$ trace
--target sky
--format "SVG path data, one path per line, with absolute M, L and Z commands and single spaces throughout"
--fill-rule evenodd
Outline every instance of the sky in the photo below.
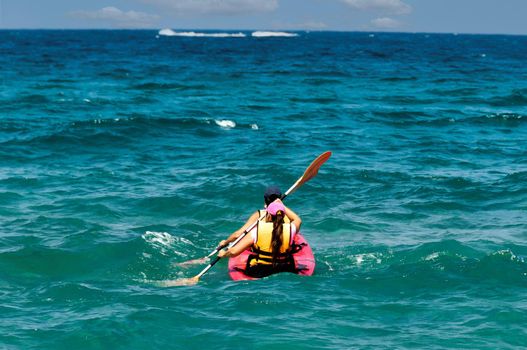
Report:
M 450 33 L 513 34 L 527 35 L 527 0 L 0 0 L 0 29 L 22 28 L 27 29 L 84 29 L 93 28 L 116 29 L 160 29 L 165 28 L 190 30 L 203 29 L 236 30 L 325 30 L 348 31 L 380 31 Z

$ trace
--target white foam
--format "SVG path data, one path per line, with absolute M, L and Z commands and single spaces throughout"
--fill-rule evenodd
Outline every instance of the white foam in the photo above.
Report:
M 381 259 L 374 254 L 372 253 L 368 253 L 364 254 L 359 254 L 351 256 L 355 259 L 357 265 L 361 265 L 365 260 L 365 257 L 367 261 L 376 262 L 374 263 L 380 264 L 382 261 L 382 259 Z
M 328 262 L 324 261 L 324 262 L 327 266 L 329 271 L 334 271 L 334 269 Z
M 177 251 L 173 248 L 173 244 L 175 243 L 176 239 L 167 232 L 158 232 L 146 231 L 146 233 L 142 235 L 142 238 L 153 248 L 161 254 L 165 256 L 171 255 L 171 252 L 179 256 L 184 256 L 186 255 Z
M 299 35 L 295 33 L 281 32 L 261 31 L 256 31 L 251 34 L 253 38 L 254 37 L 296 37 Z
M 175 239 L 169 233 L 165 232 L 160 232 L 146 231 L 146 232 L 143 236 L 144 240 L 155 245 L 158 244 L 168 247 L 172 244 L 174 243 Z
M 165 36 L 174 36 L 175 34 L 175 32 L 171 29 L 165 28 L 167 29 L 163 29 L 159 30 L 158 35 Z
M 525 263 L 525 257 L 516 255 L 509 249 L 505 249 L 507 250 L 500 250 L 493 254 L 491 255 L 495 255 L 510 256 L 510 260 L 513 261 L 522 262 L 520 263 Z
M 236 123 L 234 121 L 228 120 L 215 120 L 215 123 L 219 126 L 223 128 L 230 129 L 234 128 L 236 127 Z
M 363 261 L 364 256 L 360 254 L 356 256 L 356 262 L 359 266 Z
M 424 258 L 425 261 L 429 261 L 434 260 L 438 258 L 440 254 L 438 252 L 434 252 L 430 254 Z
M 259 128 L 257 124 L 251 124 L 251 129 L 254 130 L 259 130 Z
M 158 34 L 162 36 L 169 36 L 192 37 L 212 37 L 219 38 L 234 37 L 238 38 L 242 37 L 246 37 L 246 34 L 240 32 L 236 33 L 224 33 L 222 32 L 214 33 L 192 32 L 194 31 L 184 32 L 177 32 L 170 29 L 161 29 Z

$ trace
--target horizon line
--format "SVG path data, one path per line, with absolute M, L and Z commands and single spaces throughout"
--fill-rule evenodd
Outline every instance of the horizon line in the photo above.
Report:
M 515 36 L 527 36 L 527 34 L 511 33 L 485 32 L 467 32 L 445 31 L 437 32 L 429 31 L 402 31 L 392 30 L 388 31 L 384 30 L 359 30 L 331 29 L 257 29 L 239 28 L 235 29 L 201 28 L 171 28 L 167 27 L 137 28 L 107 28 L 103 27 L 81 28 L 40 28 L 22 27 L 18 28 L 14 27 L 12 28 L 0 28 L 0 31 L 18 30 L 37 31 L 87 31 L 91 30 L 98 31 L 159 31 L 163 29 L 169 29 L 177 31 L 245 31 L 294 32 L 329 32 L 352 33 L 366 33 L 373 34 L 377 33 L 390 34 L 434 34 L 469 35 L 492 35 Z

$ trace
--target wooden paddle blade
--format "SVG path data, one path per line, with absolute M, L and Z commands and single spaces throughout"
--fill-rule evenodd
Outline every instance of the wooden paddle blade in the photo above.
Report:
M 196 277 L 188 278 L 184 278 L 173 280 L 167 281 L 163 281 L 162 284 L 163 287 L 168 287 L 185 286 L 189 286 L 197 284 L 199 282 L 199 278 L 197 275 Z
M 183 262 L 173 264 L 174 266 L 183 267 L 189 266 L 197 264 L 203 264 L 207 262 L 208 261 L 208 257 L 204 257 L 204 258 L 195 259 Z
M 300 183 L 302 184 L 306 182 L 312 178 L 317 175 L 318 171 L 323 164 L 330 158 L 332 154 L 331 151 L 327 151 L 322 154 L 313 161 L 309 166 L 304 173 L 304 174 Z
M 326 151 L 315 159 L 308 167 L 305 171 L 301 178 L 298 179 L 295 183 L 285 194 L 282 199 L 295 191 L 302 185 L 317 175 L 320 168 L 327 160 L 331 157 L 332 153 L 331 151 Z

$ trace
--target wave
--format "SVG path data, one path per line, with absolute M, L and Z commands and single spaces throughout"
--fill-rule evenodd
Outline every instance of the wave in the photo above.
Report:
M 498 188 L 504 188 L 499 193 L 509 201 L 512 201 L 516 196 L 524 203 L 523 205 L 524 209 L 527 203 L 525 199 L 525 194 L 527 194 L 527 188 L 525 185 L 527 182 L 527 171 L 519 171 L 510 173 L 502 179 L 496 183 Z M 516 208 L 520 210 L 522 209 L 519 203 Z
M 296 37 L 299 35 L 296 33 L 281 32 L 263 31 L 256 31 L 251 34 L 252 37 Z
M 418 78 L 414 76 L 392 76 L 390 77 L 382 78 L 380 79 L 381 81 L 392 82 L 414 81 L 418 80 Z
M 519 90 L 513 90 L 511 94 L 508 95 L 495 97 L 489 100 L 488 103 L 493 106 L 523 106 L 527 105 L 527 89 L 521 89 Z
M 23 95 L 14 101 L 16 103 L 24 103 L 28 104 L 33 105 L 45 104 L 50 102 L 50 100 L 47 96 L 40 94 L 32 94 L 28 95 Z
M 217 125 L 225 129 L 231 129 L 236 127 L 236 123 L 234 121 L 228 120 L 215 120 L 216 125 Z
M 225 32 L 206 32 L 184 31 L 175 31 L 171 29 L 166 28 L 162 29 L 158 32 L 158 35 L 163 36 L 191 37 L 221 38 L 242 38 L 247 37 L 247 34 L 240 32 L 233 33 Z M 271 31 L 256 31 L 251 33 L 252 37 L 260 38 L 265 37 L 296 37 L 299 35 L 296 33 L 283 32 Z
M 402 281 L 428 288 L 427 284 L 431 281 L 442 280 L 445 284 L 443 288 L 453 284 L 462 283 L 493 283 L 497 281 L 506 285 L 524 285 L 527 271 L 527 257 L 520 255 L 515 251 L 526 251 L 524 246 L 502 246 L 489 242 L 461 242 L 454 240 L 443 241 L 426 243 L 414 246 L 397 246 L 393 247 L 379 246 L 359 246 L 342 248 L 323 257 L 319 254 L 319 261 L 328 266 L 325 273 L 338 274 L 342 273 L 347 275 L 351 270 L 355 276 L 369 280 L 382 280 L 386 283 L 395 285 Z
M 109 78 L 124 80 L 129 79 L 131 73 L 132 74 L 133 74 L 132 70 L 121 68 L 115 68 L 117 69 L 113 69 L 106 71 L 101 71 L 96 74 L 100 77 Z
M 384 59 L 389 57 L 389 53 L 385 52 L 376 51 L 370 50 L 365 50 L 365 52 L 369 54 L 371 57 L 380 58 Z
M 289 100 L 292 102 L 301 103 L 305 104 L 310 103 L 326 105 L 330 105 L 330 104 L 338 102 L 338 98 L 336 97 L 291 97 Z
M 404 124 L 411 124 L 418 123 L 424 121 L 428 122 L 428 120 L 433 118 L 431 115 L 423 111 L 417 110 L 381 110 L 373 112 L 375 117 L 380 117 L 383 122 L 386 123 L 395 125 Z
M 522 107 L 527 105 L 527 89 L 521 89 L 517 90 L 513 90 L 510 94 L 502 95 L 501 96 L 497 95 L 487 97 L 479 96 L 474 96 L 478 91 L 465 91 L 461 90 L 459 96 L 461 97 L 451 102 L 456 104 L 473 106 L 476 105 L 488 105 L 494 107 Z M 447 90 L 444 94 L 456 96 L 450 93 Z M 464 93 L 469 94 L 469 96 L 463 96 Z
M 416 96 L 400 95 L 384 95 L 382 96 L 370 96 L 365 98 L 366 100 L 376 102 L 380 102 L 387 103 L 395 105 L 432 105 L 437 102 L 435 99 L 429 98 L 420 98 Z
M 340 84 L 343 82 L 342 81 L 337 79 L 317 78 L 308 78 L 303 80 L 303 83 L 316 86 L 327 85 L 333 85 Z
M 161 90 L 203 90 L 207 89 L 207 85 L 203 84 L 191 84 L 169 83 L 147 82 L 143 82 L 130 86 L 131 89 L 138 90 L 156 90 L 154 91 Z
M 460 88 L 442 89 L 434 88 L 426 90 L 425 92 L 431 94 L 441 96 L 451 96 L 455 97 L 460 96 L 474 95 L 478 93 L 479 93 L 479 88 L 466 87 L 464 88 Z
M 518 124 L 527 122 L 527 116 L 525 115 L 514 113 L 489 113 L 491 114 L 486 114 L 474 117 L 471 117 L 464 120 L 460 120 L 459 122 L 463 122 L 463 121 L 467 122 L 471 124 L 481 124 L 485 125 L 490 124 L 503 124 L 509 126 L 513 126 Z
M 428 126 L 447 127 L 455 124 L 459 125 L 463 124 L 470 125 L 502 125 L 510 127 L 518 126 L 523 123 L 527 122 L 527 115 L 523 114 L 508 112 L 498 113 L 489 113 L 474 115 L 474 112 L 469 110 L 441 109 L 427 109 L 423 110 L 411 109 L 388 109 L 386 110 L 380 109 L 371 112 L 372 121 L 395 126 Z M 475 111 L 480 113 L 483 111 Z
M 527 171 L 518 171 L 520 172 L 515 172 L 507 175 L 504 179 L 505 180 L 515 183 L 527 183 Z
M 99 118 L 49 125 L 45 128 L 29 131 L 25 137 L 21 138 L 14 134 L 8 138 L 0 139 L 0 143 L 7 151 L 9 146 L 29 145 L 36 146 L 41 150 L 48 147 L 53 149 L 66 150 L 76 146 L 88 146 L 99 147 L 103 145 L 120 145 L 134 143 L 147 136 L 154 137 L 171 137 L 175 134 L 181 135 L 189 132 L 195 135 L 207 138 L 221 136 L 223 130 L 238 129 L 260 130 L 257 123 L 239 123 L 230 119 L 211 118 L 201 112 L 189 111 L 189 115 L 194 113 L 197 117 L 185 117 L 175 118 L 121 115 L 114 118 Z
M 190 128 L 199 128 L 204 126 L 215 125 L 224 129 L 230 129 L 238 127 L 254 129 L 258 129 L 258 125 L 255 123 L 237 123 L 236 121 L 228 119 L 215 119 L 207 117 L 205 113 L 203 117 L 163 118 L 154 118 L 139 116 L 135 116 L 120 118 L 105 118 L 82 121 L 72 123 L 72 126 L 81 128 L 90 127 L 94 125 L 101 125 L 107 127 L 121 128 L 123 124 L 127 124 L 131 126 L 136 126 L 142 130 L 145 128 L 154 129 L 158 128 L 162 129 L 174 127 L 179 129 Z M 191 111 L 188 113 L 196 113 Z
M 176 241 L 175 237 L 171 236 L 169 233 L 165 232 L 146 231 L 142 236 L 142 239 L 149 244 L 152 248 L 156 250 L 162 255 L 168 255 L 169 251 L 176 251 L 171 248 Z
M 158 32 L 159 35 L 164 36 L 190 37 L 199 37 L 222 38 L 226 38 L 230 37 L 237 38 L 242 38 L 248 36 L 241 32 L 235 33 L 217 32 L 219 33 L 197 32 L 192 31 L 184 32 L 177 32 L 171 29 L 163 29 Z

